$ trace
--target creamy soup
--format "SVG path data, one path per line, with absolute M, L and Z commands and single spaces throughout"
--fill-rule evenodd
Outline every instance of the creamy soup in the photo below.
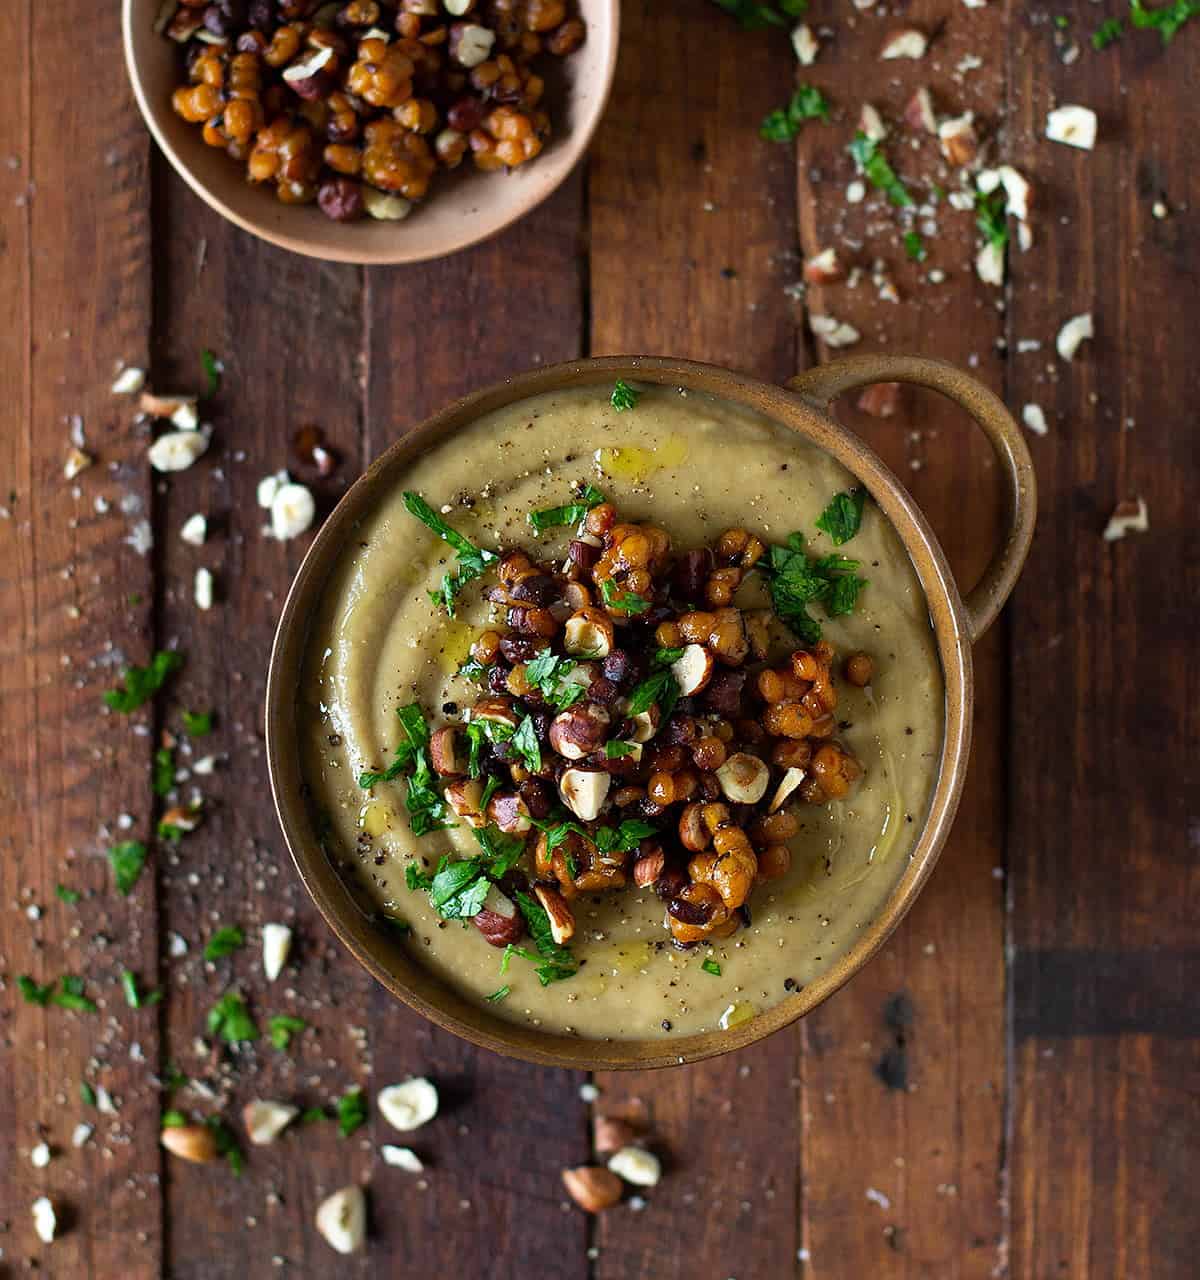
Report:
M 416 837 L 410 831 L 400 782 L 359 789 L 359 771 L 387 764 L 398 741 L 397 706 L 419 700 L 433 726 L 458 718 L 479 691 L 456 673 L 491 614 L 478 582 L 465 589 L 453 621 L 429 603 L 452 554 L 405 510 L 400 490 L 416 490 L 460 532 L 489 549 L 523 547 L 544 560 L 562 556 L 572 531 L 560 528 L 533 539 L 526 513 L 568 501 L 572 482 L 589 481 L 617 505 L 620 520 L 651 521 L 669 531 L 675 550 L 709 544 L 725 529 L 741 525 L 772 543 L 800 529 L 820 555 L 833 549 L 813 524 L 833 495 L 853 487 L 852 476 L 832 458 L 752 411 L 694 392 L 646 386 L 635 409 L 617 413 L 600 387 L 539 396 L 489 414 L 416 461 L 346 546 L 313 622 L 300 697 L 304 768 L 330 852 L 371 908 L 411 924 L 407 945 L 414 957 L 447 984 L 480 1002 L 505 984 L 510 992 L 490 1007 L 498 1017 L 598 1039 L 673 1036 L 731 1026 L 785 999 L 843 957 L 875 918 L 908 862 L 938 774 L 945 714 L 942 676 L 922 591 L 899 536 L 870 502 L 856 537 L 839 550 L 858 559 L 869 582 L 852 614 L 822 624 L 839 657 L 863 650 L 875 660 L 872 683 L 861 690 L 839 679 L 838 739 L 859 759 L 865 774 L 843 801 L 794 807 L 801 824 L 786 877 L 756 888 L 748 903 L 751 923 L 723 941 L 679 951 L 664 928 L 664 905 L 650 888 L 575 899 L 577 976 L 542 987 L 528 962 L 515 958 L 501 978 L 499 953 L 467 922 L 440 920 L 424 893 L 406 888 L 405 866 L 418 857 L 430 868 L 442 853 L 473 856 L 479 848 L 466 826 Z M 798 645 L 781 631 L 781 656 Z

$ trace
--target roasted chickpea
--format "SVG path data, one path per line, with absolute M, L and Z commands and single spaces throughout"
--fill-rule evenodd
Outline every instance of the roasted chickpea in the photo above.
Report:
M 873 676 L 874 668 L 873 660 L 868 654 L 860 652 L 850 656 L 846 661 L 844 669 L 845 677 L 849 683 L 858 687 L 864 687 L 870 684 Z
M 471 648 L 471 655 L 480 663 L 486 666 L 494 662 L 499 652 L 501 639 L 500 633 L 494 630 L 486 630 L 477 637 Z
M 707 884 L 688 883 L 668 904 L 668 925 L 675 940 L 683 944 L 700 941 L 712 935 L 729 921 L 729 911 L 715 888 Z
M 798 820 L 792 813 L 782 810 L 773 814 L 769 814 L 757 821 L 751 829 L 752 838 L 758 846 L 784 843 L 798 833 L 800 825 Z
M 776 704 L 791 701 L 798 701 L 807 690 L 807 685 L 785 670 L 764 669 L 757 677 L 756 686 L 760 697 L 768 704 Z
M 800 703 L 792 702 L 784 702 L 768 707 L 763 717 L 763 724 L 768 733 L 774 736 L 796 739 L 806 738 L 812 732 L 813 719 Z
M 706 736 L 690 744 L 693 761 L 699 769 L 708 772 L 712 772 L 724 764 L 727 754 L 725 743 L 718 736 Z
M 673 622 L 663 622 L 655 629 L 655 641 L 662 648 L 679 648 L 682 643 L 682 635 L 678 626 Z
M 791 854 L 788 846 L 781 844 L 767 846 L 758 856 L 758 870 L 757 874 L 760 881 L 769 881 L 781 878 L 789 871 L 791 863 Z
M 808 742 L 801 740 L 786 740 L 777 743 L 773 748 L 771 758 L 773 763 L 782 769 L 793 768 L 805 769 L 810 762 L 812 754 L 812 747 Z
M 823 745 L 817 750 L 812 759 L 813 774 L 825 795 L 831 799 L 843 798 L 848 792 L 851 784 L 861 776 L 862 771 L 857 761 L 836 743 L 829 742 Z
M 683 615 L 677 620 L 677 627 L 683 639 L 691 643 L 705 643 L 709 638 L 715 624 L 715 618 L 712 613 L 700 612 L 691 612 Z

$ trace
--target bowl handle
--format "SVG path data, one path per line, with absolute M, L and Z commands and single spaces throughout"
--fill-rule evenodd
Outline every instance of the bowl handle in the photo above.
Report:
M 989 438 L 1005 476 L 1004 536 L 999 547 L 978 583 L 965 598 L 971 641 L 977 640 L 991 625 L 1014 587 L 1030 546 L 1036 517 L 1036 483 L 1030 454 L 1019 428 L 999 398 L 977 380 L 949 363 L 927 357 L 869 354 L 841 359 L 829 364 L 816 366 L 789 380 L 787 387 L 823 414 L 828 414 L 833 401 L 842 394 L 879 382 L 889 381 L 923 386 L 942 393 L 965 410 Z

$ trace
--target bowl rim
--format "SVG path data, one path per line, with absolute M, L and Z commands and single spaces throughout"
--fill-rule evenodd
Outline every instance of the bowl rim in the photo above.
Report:
M 600 0 L 607 12 L 608 42 L 600 91 L 595 95 L 581 124 L 562 139 L 575 152 L 554 179 L 537 188 L 532 197 L 516 205 L 501 221 L 481 232 L 463 231 L 435 249 L 426 250 L 418 246 L 395 251 L 374 249 L 365 252 L 338 246 L 321 246 L 313 237 L 280 231 L 241 214 L 209 186 L 195 172 L 160 123 L 160 113 L 169 110 L 153 100 L 144 81 L 135 53 L 135 11 L 154 7 L 156 0 L 122 0 L 121 16 L 122 42 L 127 73 L 142 119 L 174 170 L 201 200 L 233 224 L 264 241 L 314 260 L 369 266 L 416 264 L 444 258 L 492 239 L 549 199 L 574 171 L 586 153 L 604 115 L 615 78 L 620 39 L 620 0 Z
M 434 1024 L 484 1048 L 535 1063 L 584 1070 L 645 1069 L 695 1062 L 745 1047 L 798 1020 L 834 993 L 877 952 L 905 915 L 931 873 L 951 827 L 965 781 L 973 713 L 973 667 L 967 614 L 944 552 L 922 512 L 894 474 L 865 443 L 796 394 L 753 377 L 713 365 L 663 357 L 611 356 L 574 360 L 513 376 L 459 399 L 417 425 L 390 445 L 347 490 L 310 545 L 284 602 L 269 662 L 265 704 L 267 761 L 275 809 L 298 874 L 329 926 L 355 957 L 389 992 Z M 712 1030 L 674 1039 L 594 1039 L 546 1032 L 505 1020 L 467 1000 L 413 960 L 401 944 L 383 935 L 353 898 L 313 834 L 303 794 L 299 753 L 294 750 L 296 694 L 314 604 L 349 536 L 396 476 L 420 453 L 489 411 L 544 392 L 613 382 L 617 378 L 704 391 L 761 412 L 829 453 L 861 481 L 896 529 L 914 566 L 927 603 L 945 686 L 945 721 L 938 775 L 921 832 L 890 895 L 853 947 L 826 971 L 792 995 L 729 1030 Z

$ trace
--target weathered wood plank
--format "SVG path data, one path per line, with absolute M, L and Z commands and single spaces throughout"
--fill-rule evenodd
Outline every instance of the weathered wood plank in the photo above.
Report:
M 123 812 L 132 815 L 131 835 L 146 835 L 150 711 L 127 718 L 109 715 L 100 700 L 124 660 L 144 661 L 150 635 L 151 563 L 126 540 L 145 517 L 149 493 L 142 438 L 109 388 L 117 360 L 145 364 L 150 315 L 149 226 L 145 196 L 148 146 L 125 85 L 116 24 L 88 4 L 7 5 L 0 15 L 0 34 L 17 78 L 0 129 L 0 308 L 0 496 L 0 608 L 6 621 L 0 631 L 0 757 L 0 898 L 4 902 L 2 1039 L 5 1070 L 0 1116 L 6 1175 L 0 1182 L 6 1266 L 61 1275 L 157 1275 L 162 1249 L 157 1146 L 158 1098 L 149 1074 L 159 1045 L 155 1014 L 126 1009 L 118 981 L 121 968 L 135 969 L 152 986 L 157 970 L 154 874 L 146 875 L 127 900 L 117 896 L 103 855 Z M 23 973 L 43 984 L 78 974 L 101 1009 L 94 1014 L 22 1003 L 14 980 Z M 62 473 L 76 414 L 97 464 L 69 483 Z M 56 1206 L 61 1237 L 49 1247 L 36 1239 L 30 1208 L 42 1194 Z M 85 1078 L 120 1101 L 119 1115 L 103 1115 L 81 1103 L 79 1088 Z M 46 1169 L 33 1168 L 29 1149 L 44 1139 L 57 1154 Z M 81 1150 L 72 1147 L 72 1129 L 83 1120 L 95 1126 L 95 1136 Z M 77 906 L 56 899 L 59 882 L 84 895 Z M 88 156 L 89 176 L 81 182 L 77 157 Z M 87 94 L 63 94 L 71 83 L 90 86 Z M 54 75 L 45 74 L 47 49 L 53 51 Z
M 1042 497 L 1039 535 L 1013 606 L 1011 737 L 1015 764 L 1010 812 L 1015 986 L 1018 1004 L 1013 1151 L 1013 1275 L 1192 1275 L 1200 1242 L 1200 1201 L 1189 1169 L 1200 1133 L 1200 1048 L 1195 1037 L 1195 919 L 1200 893 L 1194 780 L 1185 767 L 1200 728 L 1193 689 L 1197 532 L 1194 508 L 1195 408 L 1200 389 L 1189 317 L 1197 259 L 1200 140 L 1185 126 L 1200 65 L 1200 34 L 1192 23 L 1166 49 L 1154 32 L 1130 32 L 1118 46 L 1063 67 L 1047 28 L 1016 21 L 1011 30 L 1011 129 L 1039 192 L 1038 244 L 1020 263 L 1010 317 L 1009 340 L 1040 339 L 1043 350 L 1013 359 L 1009 381 L 1013 401 L 1041 404 L 1051 430 L 1033 445 Z M 1087 104 L 1101 119 L 1096 151 L 1074 152 L 1042 138 L 1047 109 L 1064 101 Z M 1107 544 L 1101 534 L 1116 502 L 1141 496 L 1149 506 L 1150 532 Z M 1054 354 L 1053 337 L 1066 318 L 1093 312 L 1097 336 L 1068 365 Z M 1097 20 L 1091 5 L 1069 5 L 1072 37 L 1085 39 Z
M 968 781 L 955 827 L 932 881 L 893 939 L 862 974 L 805 1022 L 803 1107 L 806 1167 L 803 1242 L 811 1275 L 989 1277 L 1003 1260 L 1006 1227 L 1002 1196 L 1005 1059 L 1002 862 L 1005 692 L 1002 625 L 977 646 L 975 738 Z M 802 240 L 806 256 L 832 245 L 862 279 L 808 290 L 808 312 L 850 322 L 864 337 L 853 349 L 928 353 L 973 368 L 994 390 L 1002 387 L 1000 292 L 982 285 L 973 272 L 974 215 L 939 202 L 929 207 L 931 183 L 949 191 L 959 184 L 930 136 L 917 137 L 901 118 L 911 93 L 928 86 L 940 116 L 974 110 L 981 133 L 994 136 L 1004 99 L 1003 7 L 973 10 L 922 2 L 906 9 L 905 19 L 934 37 L 922 61 L 879 62 L 877 53 L 897 24 L 891 15 L 847 16 L 804 78 L 824 88 L 835 109 L 831 126 L 809 125 L 801 138 L 800 197 Z M 977 580 L 997 541 L 1000 500 L 990 448 L 958 411 L 935 395 L 904 391 L 895 417 L 880 419 L 843 405 L 841 418 L 887 459 L 931 519 L 964 589 Z M 890 132 L 883 148 L 920 208 L 907 222 L 870 186 L 862 204 L 845 200 L 855 169 L 846 151 L 865 101 L 878 108 Z M 928 258 L 921 265 L 908 261 L 902 236 L 911 227 L 920 233 Z M 901 301 L 888 301 L 875 276 L 891 278 Z M 968 54 L 983 64 L 967 73 L 960 69 Z
M 188 954 L 169 961 L 166 1058 L 217 1092 L 213 1101 L 182 1088 L 173 1103 L 199 1115 L 223 1114 L 245 1144 L 240 1107 L 255 1096 L 311 1107 L 370 1083 L 371 1033 L 367 1018 L 368 979 L 334 940 L 293 872 L 270 803 L 262 736 L 262 711 L 268 654 L 281 601 L 312 535 L 283 544 L 265 536 L 255 491 L 260 478 L 285 468 L 311 486 L 325 512 L 361 469 L 362 272 L 354 267 L 315 263 L 263 244 L 219 219 L 160 162 L 157 188 L 155 383 L 164 389 L 205 390 L 200 351 L 210 348 L 225 365 L 219 392 L 201 408 L 214 427 L 213 444 L 199 464 L 156 485 L 162 635 L 177 638 L 189 657 L 165 726 L 180 734 L 180 709 L 216 710 L 212 735 L 181 743 L 176 764 L 189 770 L 198 758 L 216 755 L 212 774 L 192 773 L 179 789 L 184 800 L 197 788 L 205 798 L 205 822 L 163 859 L 163 931 L 188 940 Z M 238 1180 L 224 1166 L 167 1165 L 168 1266 L 178 1280 L 270 1273 L 272 1258 L 283 1258 L 291 1274 L 322 1275 L 336 1257 L 312 1226 L 315 1207 L 327 1193 L 377 1172 L 366 1128 L 347 1141 L 329 1124 L 295 1127 L 273 1146 L 249 1149 L 247 1172 Z M 196 1051 L 208 1010 L 229 987 L 245 993 L 262 1034 L 252 1048 Z M 333 477 L 320 479 L 297 458 L 292 437 L 306 424 L 319 425 L 341 462 Z M 267 984 L 261 965 L 261 925 L 285 923 L 295 930 L 293 960 L 275 984 Z M 240 925 L 248 943 L 229 958 L 206 964 L 203 945 L 218 926 Z M 265 1035 L 270 1015 L 297 1014 L 312 1026 L 283 1053 Z M 217 601 L 209 613 L 197 610 L 193 578 L 199 566 L 212 570 Z M 199 549 L 180 541 L 181 524 L 194 512 L 208 516 L 209 540 Z M 338 1262 L 347 1276 L 371 1273 L 370 1255 Z
M 412 1191 L 411 1175 L 386 1171 L 393 1192 L 377 1218 L 376 1266 L 397 1271 L 508 1277 L 540 1274 L 566 1280 L 587 1276 L 586 1224 L 581 1214 L 565 1215 L 558 1170 L 586 1159 L 586 1112 L 578 1094 L 582 1074 L 533 1067 L 475 1049 L 404 1011 L 382 988 L 374 987 L 369 1004 L 374 1050 L 374 1077 L 378 1088 L 418 1073 L 434 1077 L 443 1091 L 446 1111 L 416 1145 L 433 1165 L 425 1190 Z M 456 397 L 524 368 L 579 356 L 583 336 L 582 175 L 577 172 L 547 204 L 495 240 L 436 264 L 367 272 L 368 364 L 365 421 L 368 458 L 375 456 L 399 434 Z M 379 1142 L 395 1137 L 377 1120 Z
M 678 355 L 730 365 L 779 381 L 794 373 L 795 325 L 785 286 L 796 279 L 793 155 L 790 149 L 757 141 L 757 123 L 786 95 L 793 55 L 780 32 L 744 33 L 714 8 L 678 0 L 668 3 L 624 4 L 621 60 L 612 102 L 594 148 L 590 175 L 592 352 Z M 655 1073 L 606 1074 L 596 1078 L 602 1090 L 597 1113 L 635 1113 L 664 1152 L 668 1174 L 638 1211 L 627 1204 L 602 1215 L 595 1230 L 597 1278 L 694 1276 L 778 1277 L 795 1267 L 799 1162 L 798 1033 L 789 1030 L 748 1051 L 704 1064 Z

